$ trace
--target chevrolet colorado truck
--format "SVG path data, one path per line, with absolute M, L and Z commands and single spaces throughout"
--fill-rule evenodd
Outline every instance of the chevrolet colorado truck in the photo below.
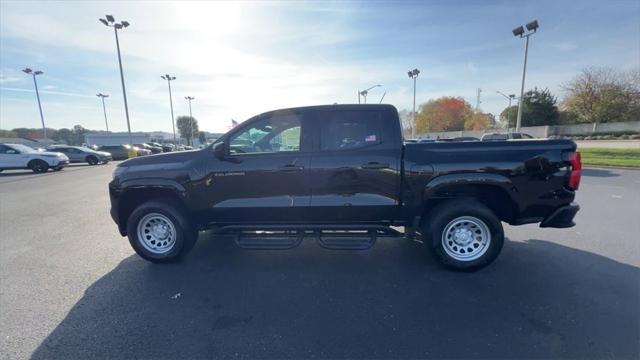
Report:
M 285 249 L 297 246 L 304 238 L 315 238 L 322 247 L 333 249 L 368 249 L 378 238 L 397 237 L 420 241 L 445 266 L 460 270 L 474 270 L 490 264 L 501 251 L 504 239 L 502 222 L 514 225 L 537 223 L 542 227 L 564 228 L 574 226 L 573 219 L 579 208 L 573 201 L 580 182 L 581 161 L 574 142 L 567 140 L 511 140 L 499 142 L 460 142 L 404 143 L 397 110 L 391 105 L 326 105 L 278 110 L 257 115 L 234 128 L 209 147 L 201 150 L 162 154 L 126 160 L 116 167 L 110 184 L 111 214 L 122 236 L 128 236 L 131 246 L 143 258 L 153 262 L 170 262 L 189 252 L 195 244 L 200 230 L 213 229 L 216 233 L 232 235 L 239 247 L 247 248 Z

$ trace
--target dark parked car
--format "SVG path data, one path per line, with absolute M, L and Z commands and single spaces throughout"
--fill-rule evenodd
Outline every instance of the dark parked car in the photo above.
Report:
M 112 156 L 109 152 L 99 151 L 94 150 L 90 148 L 77 146 L 53 146 L 49 147 L 47 151 L 55 152 L 59 152 L 65 154 L 69 158 L 70 162 L 75 163 L 85 162 L 91 165 L 95 165 L 101 163 L 105 164 L 112 160 Z
M 129 153 L 133 149 L 127 145 L 105 145 L 99 147 L 99 151 L 107 152 L 111 154 L 113 160 L 125 160 L 129 158 Z
M 139 148 L 148 150 L 153 154 L 161 153 L 163 152 L 162 147 L 153 146 L 147 143 L 137 143 L 139 144 L 134 144 L 134 146 Z
M 231 233 L 239 246 L 249 248 L 292 248 L 305 238 L 314 237 L 323 247 L 337 249 L 366 249 L 381 237 L 419 237 L 427 248 L 444 264 L 455 269 L 476 269 L 491 263 L 500 253 L 504 239 L 502 221 L 514 225 L 537 223 L 542 227 L 570 228 L 579 206 L 573 202 L 580 180 L 581 162 L 575 143 L 569 140 L 549 140 L 490 142 L 403 143 L 397 109 L 389 105 L 332 105 L 279 110 L 261 114 L 241 124 L 223 136 L 211 147 L 199 151 L 181 152 L 128 160 L 117 166 L 110 184 L 111 214 L 123 236 L 128 235 L 131 246 L 141 257 L 154 262 L 169 262 L 188 252 L 194 246 L 199 230 L 212 228 L 221 233 Z M 404 225 L 404 234 L 394 229 Z

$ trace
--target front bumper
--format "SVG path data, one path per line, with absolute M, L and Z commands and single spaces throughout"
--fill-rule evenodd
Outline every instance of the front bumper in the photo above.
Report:
M 572 202 L 570 204 L 560 207 L 554 211 L 551 215 L 544 219 L 540 225 L 543 228 L 547 227 L 556 228 L 567 228 L 575 226 L 575 222 L 573 220 L 580 207 L 577 203 Z
M 111 205 L 110 214 L 113 220 L 117 224 L 119 232 L 122 236 L 126 236 L 126 231 L 120 222 L 119 215 L 119 201 L 121 193 L 120 189 L 115 180 L 109 183 L 109 194 Z
M 61 161 L 60 161 L 55 165 L 52 167 L 58 168 L 62 168 L 68 166 L 70 162 L 69 160 L 63 160 Z

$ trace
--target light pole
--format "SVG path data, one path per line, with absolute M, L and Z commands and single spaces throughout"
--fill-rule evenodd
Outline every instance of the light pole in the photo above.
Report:
M 500 91 L 496 91 L 496 93 L 497 93 L 508 99 L 507 117 L 507 124 L 509 121 L 509 115 L 511 111 L 512 100 L 516 98 L 516 95 L 514 94 L 507 95 Z
M 522 109 L 522 105 L 524 92 L 525 80 L 527 61 L 528 51 L 529 37 L 536 32 L 539 25 L 536 19 L 526 24 L 526 27 L 529 32 L 525 34 L 524 26 L 520 26 L 512 30 L 513 35 L 520 38 L 526 38 L 525 45 L 525 51 L 523 71 L 522 77 L 521 90 L 520 96 L 518 104 L 518 112 L 516 126 L 516 132 L 519 132 L 521 127 Z
M 99 93 L 95 95 L 100 98 L 101 98 L 103 107 L 104 119 L 105 119 L 106 131 L 109 132 L 107 117 L 106 110 L 105 102 L 105 98 L 110 97 L 108 96 L 110 95 L 106 94 Z
M 123 71 L 120 49 L 119 45 L 118 30 L 128 27 L 130 24 L 126 21 L 121 21 L 120 23 L 116 23 L 114 17 L 111 15 L 105 15 L 106 19 L 100 18 L 99 21 L 108 27 L 112 27 L 114 30 L 116 42 L 120 74 L 121 81 L 124 101 L 125 111 L 126 118 L 129 138 L 129 145 L 133 144 L 131 132 L 130 122 L 126 92 Z
M 194 98 L 196 97 L 186 96 L 185 99 L 187 99 L 189 104 L 190 118 L 191 136 L 192 140 L 191 141 L 191 146 L 193 146 L 194 129 L 193 126 L 194 120 L 192 114 L 192 110 L 191 101 L 196 99 Z
M 420 72 L 417 68 L 410 71 L 408 71 L 408 76 L 413 79 L 414 84 L 413 93 L 413 104 L 412 119 L 411 134 L 413 140 L 415 138 L 416 114 L 415 110 L 416 102 L 416 86 L 417 78 Z
M 372 86 L 364 90 L 358 92 L 359 105 L 360 103 L 360 96 L 362 95 L 364 98 L 364 104 L 366 104 L 366 98 L 368 94 L 369 90 L 370 90 L 377 87 L 381 87 L 383 85 L 378 84 L 373 86 Z
M 167 80 L 168 84 L 170 103 L 171 114 L 172 124 L 173 130 L 174 142 L 177 147 L 177 141 L 176 137 L 175 124 L 174 115 L 172 103 L 171 84 L 171 81 L 176 79 L 176 77 L 175 76 L 171 76 L 168 74 L 160 76 L 162 79 Z
M 36 76 L 39 75 L 43 74 L 43 72 L 38 70 L 39 71 L 34 71 L 30 68 L 26 68 L 21 71 L 29 75 L 32 75 L 36 94 L 38 105 L 43 131 L 44 140 L 47 140 L 47 134 L 45 125 L 44 120 L 43 113 L 39 96 L 39 93 L 37 83 Z

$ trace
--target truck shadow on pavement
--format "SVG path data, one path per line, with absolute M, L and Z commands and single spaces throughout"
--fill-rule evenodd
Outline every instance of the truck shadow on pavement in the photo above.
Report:
M 593 177 L 616 177 L 620 176 L 620 174 L 603 168 L 583 168 L 581 171 L 582 176 Z
M 424 252 L 420 244 L 394 240 L 381 240 L 369 251 L 326 251 L 308 240 L 297 249 L 286 251 L 249 251 L 236 248 L 230 238 L 213 238 L 205 232 L 192 253 L 179 264 L 153 265 L 133 256 L 126 258 L 114 269 L 89 287 L 65 318 L 34 352 L 35 359 L 138 358 L 442 358 L 538 358 L 561 357 L 592 358 L 639 358 L 640 269 L 598 255 L 543 240 L 520 242 L 507 241 L 502 255 L 490 267 L 472 274 L 444 270 Z

